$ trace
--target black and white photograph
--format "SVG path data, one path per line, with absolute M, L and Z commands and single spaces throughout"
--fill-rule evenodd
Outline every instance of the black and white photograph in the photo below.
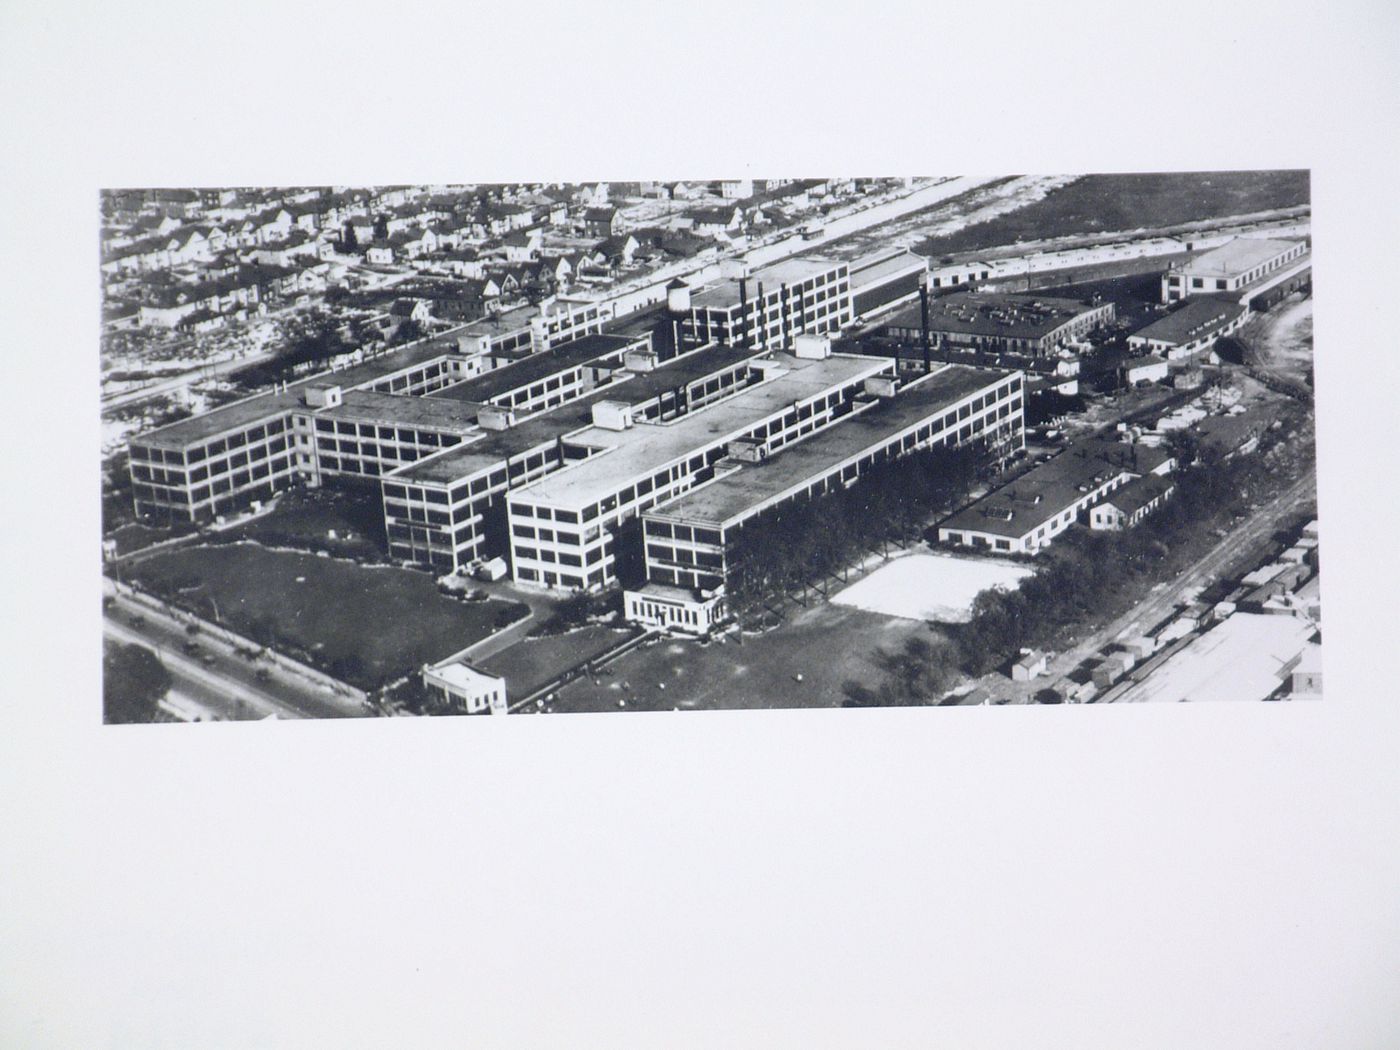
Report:
M 0 8 L 0 274 L 5 557 L 0 562 L 0 1046 L 8 1050 L 1376 1050 L 1400 1046 L 1400 693 L 1390 666 L 1400 575 L 1391 511 L 1400 437 L 1393 307 L 1400 278 L 1400 7 L 1380 0 L 1236 5 L 702 3 L 241 5 L 13 0 Z
M 766 707 L 1319 700 L 1322 686 L 1319 520 L 1315 504 L 1310 173 L 1278 170 L 986 177 L 802 178 L 354 187 L 110 189 L 101 196 L 106 718 L 110 721 L 679 710 Z

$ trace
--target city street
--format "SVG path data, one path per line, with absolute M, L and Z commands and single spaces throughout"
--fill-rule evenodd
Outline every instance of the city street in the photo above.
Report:
M 173 690 L 186 695 L 203 708 L 217 711 L 224 718 L 243 719 L 274 714 L 280 718 L 318 718 L 363 717 L 370 713 L 358 699 L 336 694 L 329 687 L 300 678 L 264 657 L 254 661 L 236 654 L 232 646 L 206 632 L 193 637 L 201 653 L 188 655 L 183 648 L 193 639 L 186 630 L 187 619 L 179 619 L 118 593 L 104 617 L 104 634 L 119 641 L 144 645 L 155 651 L 177 682 Z

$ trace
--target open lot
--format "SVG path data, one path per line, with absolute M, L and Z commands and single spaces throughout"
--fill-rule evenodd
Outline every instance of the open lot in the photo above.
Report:
M 1063 236 L 1159 228 L 1212 218 L 1250 214 L 1310 203 L 1310 173 L 1300 171 L 1184 173 L 1129 173 L 1088 175 L 1050 191 L 1043 198 L 985 221 L 923 240 L 914 250 L 932 256 Z
M 445 657 L 492 633 L 497 627 L 525 615 L 524 605 L 494 599 L 469 603 L 440 595 L 432 578 L 420 572 L 384 567 L 371 567 L 303 553 L 268 550 L 249 542 L 212 547 L 193 547 L 157 554 L 130 567 L 127 577 L 176 604 L 259 642 L 304 658 L 350 684 L 367 690 Z
M 564 687 L 547 710 L 558 712 L 639 710 L 837 707 L 843 702 L 842 683 L 854 679 L 868 680 L 876 674 L 871 659 L 879 648 L 896 649 L 913 635 L 927 635 L 930 629 L 923 622 L 886 616 L 824 602 L 801 612 L 782 626 L 760 636 L 709 642 L 665 639 L 641 647 L 612 663 L 597 685 L 586 677 Z
M 943 622 L 965 622 L 970 615 L 974 599 L 985 590 L 997 587 L 1011 589 L 1034 571 L 1025 566 L 983 558 L 941 554 L 914 554 L 894 560 L 832 597 L 833 603 L 894 617 Z
M 1313 360 L 1313 298 L 1295 294 L 1273 309 L 1250 320 L 1241 331 L 1241 336 L 1257 356 L 1257 365 L 1302 380 L 1311 369 Z

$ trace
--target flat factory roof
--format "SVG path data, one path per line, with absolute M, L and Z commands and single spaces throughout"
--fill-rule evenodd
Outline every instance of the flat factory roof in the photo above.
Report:
M 476 428 L 476 406 L 469 408 L 457 402 L 436 400 L 424 397 L 390 394 L 372 391 L 350 391 L 345 393 L 341 404 L 324 410 L 306 409 L 317 417 L 394 426 L 414 426 L 465 433 Z
M 799 359 L 783 353 L 772 356 L 791 370 L 782 375 L 743 390 L 730 397 L 665 424 L 640 422 L 622 432 L 592 426 L 570 438 L 575 443 L 595 446 L 602 451 L 519 490 L 517 494 L 532 502 L 580 509 L 633 482 L 701 449 L 734 438 L 763 420 L 801 402 L 822 396 L 839 385 L 890 370 L 891 360 L 838 355 L 823 359 Z
M 633 339 L 596 334 L 583 337 L 544 351 L 528 354 L 477 376 L 428 395 L 432 398 L 478 403 L 486 403 L 491 399 L 593 360 L 620 354 L 633 345 L 645 345 L 645 336 Z
M 826 273 L 847 264 L 829 259 L 793 257 L 753 270 L 747 279 L 747 297 L 751 301 L 757 298 L 759 283 L 763 285 L 765 294 L 776 291 L 780 286 L 796 284 Z M 725 309 L 741 303 L 740 285 L 738 280 L 728 279 L 702 289 L 692 295 L 692 307 L 710 307 Z
M 141 445 L 175 449 L 184 448 L 286 413 L 303 405 L 302 393 L 309 386 L 338 385 L 346 389 L 368 384 L 388 375 L 458 351 L 455 334 L 395 350 L 334 371 L 319 373 L 291 383 L 285 390 L 265 393 L 220 407 L 133 438 L 133 442 Z
M 1085 495 L 1086 491 L 1125 471 L 1144 475 L 1170 458 L 1168 453 L 1142 445 L 1091 438 L 1072 445 L 1059 454 L 939 523 L 939 528 L 983 533 L 1014 539 L 1023 537 L 1058 515 Z
M 1269 261 L 1299 245 L 1297 241 L 1242 237 L 1238 237 L 1183 264 L 1177 271 L 1193 275 L 1212 276 L 1228 276 L 1242 273 Z
M 654 516 L 693 523 L 722 525 L 752 513 L 756 508 L 801 489 L 846 461 L 859 458 L 897 434 L 943 412 L 948 407 L 1004 380 L 1008 373 L 949 364 L 938 371 L 899 390 L 897 395 L 780 451 L 763 463 L 739 465 L 739 469 L 648 512 Z
M 894 255 L 874 258 L 869 261 L 861 260 L 852 264 L 850 270 L 851 283 L 853 291 L 909 273 L 923 272 L 927 270 L 927 260 L 910 252 L 902 252 Z
M 947 296 L 931 298 L 929 304 L 929 323 L 931 331 L 961 334 L 1018 338 L 1041 338 L 1081 315 L 1100 308 L 1075 300 L 1032 295 L 1014 295 L 987 293 L 955 293 Z M 917 306 L 898 313 L 886 323 L 889 327 L 915 330 L 921 327 L 921 308 Z
M 1293 616 L 1236 612 L 1173 655 L 1143 680 L 1123 693 L 1118 702 L 1149 702 L 1260 701 L 1272 694 L 1282 683 L 1282 668 L 1304 652 L 1314 631 L 1312 624 Z
M 422 459 L 395 472 L 391 477 L 413 483 L 448 484 L 498 466 L 505 460 L 592 426 L 592 405 L 603 400 L 623 401 L 634 406 L 644 404 L 670 391 L 680 389 L 760 355 L 753 352 L 715 345 L 690 353 L 652 371 L 634 374 L 607 384 L 592 393 L 551 410 L 525 418 L 512 427 L 500 431 L 484 430 L 478 440 Z
M 1196 296 L 1185 299 L 1184 305 L 1133 333 L 1131 337 L 1164 342 L 1173 345 L 1185 344 L 1226 326 L 1246 311 L 1238 302 L 1207 296 Z

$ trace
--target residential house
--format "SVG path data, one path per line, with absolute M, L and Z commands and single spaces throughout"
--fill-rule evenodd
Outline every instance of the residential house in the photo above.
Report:
M 583 217 L 584 232 L 589 235 L 604 238 L 613 236 L 621 232 L 622 222 L 619 212 L 615 208 L 607 207 L 590 207 L 585 210 Z
M 712 237 L 724 232 L 741 229 L 743 221 L 743 210 L 735 204 L 722 207 L 698 209 L 688 214 L 693 221 L 693 232 L 699 236 Z
M 290 266 L 300 260 L 321 258 L 322 243 L 299 227 L 294 234 L 286 240 L 277 244 L 265 245 L 253 251 L 252 257 L 255 262 L 272 266 Z
M 428 299 L 402 298 L 395 301 L 392 305 L 389 312 L 391 317 L 400 324 L 407 320 L 411 320 L 420 324 L 425 324 L 432 318 L 432 312 Z
M 610 237 L 598 243 L 593 249 L 594 253 L 602 256 L 609 264 L 626 266 L 631 265 L 637 253 L 641 246 L 636 237 L 630 234 L 619 236 Z
M 503 242 L 507 262 L 530 262 L 537 258 L 543 243 L 543 234 L 539 227 L 517 230 L 507 234 Z
M 374 265 L 392 265 L 396 260 L 395 248 L 386 240 L 378 240 L 368 244 L 365 250 L 365 258 L 368 263 Z

